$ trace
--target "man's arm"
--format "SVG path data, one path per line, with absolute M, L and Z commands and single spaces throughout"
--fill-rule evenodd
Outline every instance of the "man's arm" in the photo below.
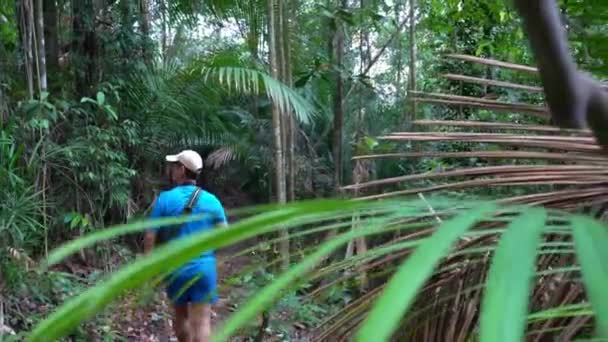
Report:
M 566 33 L 561 23 L 556 0 L 515 0 L 516 7 L 523 20 L 524 27 L 529 39 L 538 64 L 542 83 L 544 88 L 547 102 L 554 122 L 560 127 L 579 127 L 590 126 L 599 144 L 603 146 L 608 146 L 608 95 L 597 82 L 588 77 L 578 70 L 569 50 Z
M 152 231 L 146 231 L 144 237 L 144 254 L 148 253 L 154 248 L 156 240 L 156 232 Z
M 156 235 L 157 229 L 150 229 L 145 232 L 144 239 L 144 254 L 148 253 L 155 247 L 156 239 Z M 153 202 L 154 204 L 152 211 L 149 218 L 155 219 L 163 216 L 163 204 L 161 196 L 156 196 Z

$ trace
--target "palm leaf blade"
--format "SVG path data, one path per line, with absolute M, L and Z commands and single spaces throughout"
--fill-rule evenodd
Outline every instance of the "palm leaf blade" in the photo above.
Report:
M 365 322 L 357 334 L 357 341 L 387 341 L 398 326 L 403 315 L 408 309 L 420 288 L 433 271 L 434 267 L 449 249 L 453 242 L 473 225 L 496 208 L 494 204 L 485 204 L 442 224 L 432 236 L 419 246 L 416 250 L 398 270 L 386 286 L 384 292 L 376 302 Z
M 502 237 L 495 252 L 489 274 L 481 314 L 481 341 L 519 341 L 523 339 L 531 280 L 534 276 L 535 260 L 540 239 L 546 221 L 546 211 L 541 208 L 534 208 L 525 211 L 509 225 Z
M 596 221 L 585 217 L 581 217 L 577 216 L 572 219 L 573 227 L 573 233 L 577 258 L 581 265 L 582 275 L 587 292 L 596 316 L 597 335 L 601 338 L 608 338 L 608 295 L 605 289 L 606 284 L 608 284 L 608 247 L 608 232 L 607 228 Z

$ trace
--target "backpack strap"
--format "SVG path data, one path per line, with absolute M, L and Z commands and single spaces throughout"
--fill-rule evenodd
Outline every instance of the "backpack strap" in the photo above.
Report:
M 183 211 L 185 213 L 191 213 L 194 206 L 197 202 L 200 194 L 202 191 L 203 190 L 199 187 L 196 187 L 191 196 L 186 206 Z
M 179 226 L 164 227 L 160 230 L 158 238 L 159 244 L 163 244 L 174 238 L 179 232 L 183 226 L 183 224 Z M 182 215 L 191 213 L 193 208 L 197 202 L 200 194 L 203 190 L 197 186 L 191 195 L 189 200 L 183 210 Z

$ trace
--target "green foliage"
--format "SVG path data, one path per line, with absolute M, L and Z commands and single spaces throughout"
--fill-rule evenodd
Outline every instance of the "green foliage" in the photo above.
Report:
M 535 270 L 536 253 L 546 220 L 545 209 L 537 208 L 524 212 L 509 225 L 497 247 L 493 257 L 493 262 L 488 277 L 481 315 L 481 329 L 480 336 L 481 340 L 510 341 L 522 340 L 525 335 L 525 326 L 528 307 L 530 289 Z M 519 253 L 512 253 L 517 249 Z
M 413 301 L 416 294 L 441 258 L 446 254 L 457 239 L 474 225 L 495 209 L 494 205 L 488 204 L 462 214 L 438 227 L 437 233 L 418 247 L 413 255 L 400 267 L 395 275 L 387 285 L 385 290 L 356 337 L 360 341 L 367 341 L 371 339 L 388 340 L 392 334 L 398 327 L 399 322 Z
M 239 194 L 233 202 L 240 206 L 242 193 L 264 202 L 273 197 L 272 102 L 296 114 L 296 198 L 316 198 L 334 194 L 332 147 L 335 74 L 344 80 L 344 177 L 347 184 L 354 164 L 349 158 L 357 155 L 420 150 L 418 143 L 394 144 L 376 138 L 401 128 L 409 107 L 406 92 L 409 73 L 407 1 L 366 1 L 344 7 L 337 2 L 322 3 L 311 1 L 291 3 L 289 42 L 294 88 L 268 77 L 267 1 L 258 0 L 81 2 L 60 0 L 55 23 L 46 19 L 45 25 L 56 24 L 57 38 L 46 32 L 47 49 L 57 46 L 58 60 L 47 54 L 49 88 L 39 94 L 36 76 L 34 99 L 29 100 L 24 67 L 26 60 L 18 27 L 21 19 L 14 2 L 0 0 L 0 227 L 0 257 L 4 260 L 9 247 L 37 261 L 48 245 L 55 246 L 77 235 L 90 234 L 50 255 L 50 263 L 58 263 L 69 254 L 109 238 L 115 243 L 98 246 L 94 255 L 104 255 L 103 267 L 111 270 L 109 247 L 129 240 L 121 236 L 144 228 L 146 223 L 101 228 L 143 215 L 160 187 L 162 155 L 187 147 L 198 150 L 204 157 L 211 188 Z M 440 293 L 433 298 L 421 286 L 436 279 L 451 244 L 438 233 L 429 238 L 392 242 L 386 231 L 399 235 L 400 230 L 387 223 L 396 218 L 418 219 L 426 205 L 400 210 L 392 202 L 376 208 L 387 216 L 363 219 L 361 232 L 351 232 L 351 206 L 336 214 L 333 207 L 310 221 L 311 227 L 293 222 L 294 270 L 279 277 L 266 271 L 243 283 L 257 290 L 274 277 L 274 281 L 227 325 L 226 334 L 274 303 L 296 312 L 297 319 L 335 331 L 336 325 L 350 333 L 368 310 L 379 320 L 378 311 L 365 305 L 372 298 L 351 275 L 357 262 L 372 263 L 423 244 L 410 263 L 382 262 L 382 269 L 366 272 L 374 285 L 388 287 L 378 306 L 398 300 L 389 317 L 365 333 L 380 331 L 384 336 L 403 323 L 402 313 L 408 311 L 408 331 L 415 335 L 419 317 L 430 318 L 426 309 L 433 300 L 455 303 Z M 480 97 L 495 92 L 501 101 L 543 103 L 542 95 L 447 81 L 440 76 L 447 72 L 537 85 L 539 80 L 505 71 L 442 60 L 441 53 L 457 52 L 527 64 L 534 64 L 518 18 L 506 0 L 442 1 L 419 1 L 416 10 L 417 77 L 419 90 Z M 592 1 L 571 0 L 560 3 L 577 63 L 600 78 L 606 76 L 606 7 Z M 588 248 L 606 239 L 597 229 L 583 232 L 581 218 L 572 218 L 576 250 L 593 306 L 577 305 L 531 313 L 529 321 L 595 315 L 600 332 L 606 332 L 606 313 L 599 287 L 605 272 L 592 261 L 604 257 L 600 248 Z M 498 245 L 487 299 L 491 308 L 512 308 L 489 313 L 483 317 L 514 317 L 511 334 L 520 333 L 525 277 L 515 275 L 519 299 L 506 303 L 499 300 L 504 287 L 493 271 L 516 272 L 504 265 L 516 239 L 530 238 L 519 258 L 529 266 L 535 232 L 512 226 Z M 462 167 L 541 163 L 529 160 L 469 158 L 395 158 L 369 161 L 369 180 L 423 172 L 439 172 Z M 113 291 L 133 288 L 157 271 L 142 259 L 106 282 L 106 290 L 92 290 L 70 304 L 92 303 L 73 312 L 82 316 L 61 323 L 72 326 L 116 297 Z M 483 110 L 420 106 L 416 118 L 538 123 L 543 120 Z M 449 211 L 456 204 L 467 204 L 471 194 L 493 199 L 538 192 L 540 185 L 497 188 L 486 187 L 458 193 L 460 201 L 432 204 Z M 277 215 L 248 222 L 252 235 L 276 229 L 266 225 L 323 210 L 312 205 L 270 211 Z M 462 140 L 425 144 L 422 152 L 477 151 L 477 145 Z M 369 250 L 343 261 L 334 259 L 350 240 L 361 235 L 369 239 Z M 336 65 L 330 44 L 336 27 L 344 30 L 346 40 L 343 63 Z M 200 237 L 198 246 L 217 246 L 244 237 L 242 230 L 229 230 L 236 235 Z M 13 266 L 1 276 L 9 283 L 36 282 Z M 338 282 L 312 300 L 306 296 L 320 285 L 314 282 L 325 276 Z M 446 183 L 443 178 L 397 185 L 409 189 Z M 338 238 L 324 243 L 318 234 L 338 228 Z M 408 290 L 392 296 L 407 269 Z M 271 244 L 278 241 L 270 238 L 256 252 L 273 256 Z M 479 253 L 493 247 L 464 252 L 472 262 L 479 262 Z M 336 324 L 321 311 L 345 313 Z M 428 243 L 437 239 L 445 244 L 429 255 Z M 460 235 L 475 234 L 476 229 L 459 224 Z M 523 210 L 521 217 L 541 220 L 541 214 Z M 479 147 L 486 151 L 503 151 L 500 147 L 486 143 Z M 170 248 L 155 261 L 179 254 Z M 474 294 L 482 279 L 464 290 Z M 129 283 L 128 271 L 142 277 Z M 375 65 L 362 75 L 371 59 Z M 32 294 L 16 291 L 15 298 Z M 417 231 L 423 227 L 396 226 Z M 408 281 L 414 265 L 417 276 Z M 557 256 L 563 251 L 549 246 Z M 149 4 L 145 14 L 140 3 Z M 392 283 L 388 277 L 398 270 Z M 456 132 L 452 127 L 440 131 Z
M 358 237 L 380 235 L 396 229 L 413 232 L 426 226 L 407 223 L 422 219 L 422 222 L 432 222 L 420 215 L 425 212 L 428 203 L 413 201 L 403 202 L 397 201 L 380 204 L 346 201 L 314 201 L 273 208 L 265 207 L 264 212 L 242 221 L 230 227 L 172 243 L 122 269 L 103 282 L 70 300 L 37 327 L 29 337 L 33 341 L 44 338 L 63 336 L 126 290 L 135 288 L 175 267 L 203 250 L 214 249 L 285 226 L 319 232 L 333 228 L 331 222 L 343 216 L 360 215 L 361 220 L 356 230 L 348 230 L 314 249 L 284 273 L 275 278 L 235 313 L 217 333 L 214 340 L 224 340 L 272 304 L 315 276 L 314 270 L 322 258 L 341 246 Z M 455 217 L 438 227 L 432 236 L 422 239 L 419 246 L 396 272 L 372 308 L 358 335 L 363 341 L 374 333 L 375 339 L 386 340 L 397 326 L 420 288 L 431 275 L 441 259 L 464 253 L 473 259 L 476 253 L 490 251 L 495 248 L 451 251 L 454 242 L 467 236 L 492 236 L 497 232 L 483 228 L 483 222 L 508 224 L 498 245 L 490 269 L 481 320 L 483 338 L 487 333 L 500 334 L 498 328 L 490 328 L 489 324 L 494 324 L 500 314 L 510 326 L 508 333 L 518 334 L 527 315 L 526 309 L 530 278 L 534 271 L 532 267 L 542 232 L 559 232 L 569 234 L 573 228 L 575 239 L 585 244 L 596 233 L 577 227 L 588 227 L 591 223 L 599 228 L 595 232 L 603 231 L 606 227 L 590 219 L 580 226 L 575 217 L 552 212 L 547 216 L 544 210 L 524 207 L 502 207 L 498 212 L 492 203 L 480 204 L 474 202 L 431 201 L 434 208 L 451 208 Z M 111 236 L 144 228 L 143 225 L 131 225 L 102 235 L 98 233 L 84 239 L 75 241 L 56 251 L 51 261 L 56 262 L 71 252 Z M 589 269 L 593 251 L 576 250 L 588 275 L 599 276 L 602 271 Z M 596 292 L 591 303 L 601 321 L 604 308 L 600 292 Z M 584 277 L 585 285 L 593 294 L 600 278 Z M 550 314 L 562 317 L 571 314 L 571 309 L 563 308 Z M 547 313 L 531 315 L 530 320 L 551 315 Z M 557 220 L 568 225 L 552 226 L 551 221 Z M 512 261 L 515 254 L 522 263 Z M 600 337 L 603 333 L 600 324 L 598 332 Z M 417 246 L 409 244 L 405 249 Z M 348 267 L 349 263 L 338 268 Z
M 596 315 L 597 323 L 596 333 L 599 338 L 608 338 L 608 302 L 606 298 L 606 293 L 602 286 L 608 278 L 605 261 L 608 260 L 608 254 L 603 246 L 608 240 L 608 234 L 605 227 L 587 218 L 581 217 L 576 217 L 572 219 L 575 226 L 573 233 L 577 255 L 581 266 L 583 279 L 584 279 L 591 303 Z

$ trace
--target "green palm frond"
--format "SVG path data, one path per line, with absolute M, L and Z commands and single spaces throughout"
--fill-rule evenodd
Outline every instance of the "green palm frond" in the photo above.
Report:
M 341 312 L 332 315 L 314 335 L 328 339 L 339 336 L 348 338 L 358 331 L 361 342 L 372 335 L 375 340 L 385 340 L 397 330 L 409 340 L 420 339 L 424 330 L 434 329 L 436 338 L 459 335 L 458 340 L 478 337 L 477 324 L 481 323 L 482 338 L 491 334 L 500 340 L 505 338 L 501 331 L 517 336 L 535 336 L 538 324 L 557 323 L 569 326 L 568 334 L 581 337 L 593 337 L 593 331 L 578 325 L 577 317 L 597 317 L 597 337 L 604 337 L 603 323 L 607 298 L 599 283 L 606 271 L 590 260 L 603 259 L 602 249 L 574 248 L 569 239 L 573 234 L 577 245 L 586 246 L 590 243 L 599 246 L 608 243 L 604 225 L 589 218 L 584 222 L 567 213 L 520 206 L 501 206 L 475 201 L 429 199 L 425 201 L 407 199 L 378 202 L 346 201 L 319 201 L 296 203 L 285 206 L 265 206 L 253 211 L 254 215 L 229 227 L 170 244 L 120 270 L 105 281 L 77 296 L 37 326 L 30 337 L 32 341 L 62 336 L 128 289 L 133 289 L 204 250 L 214 249 L 262 234 L 266 234 L 287 227 L 295 238 L 321 236 L 336 228 L 342 233 L 320 245 L 303 250 L 292 268 L 271 282 L 235 313 L 218 332 L 215 340 L 224 340 L 299 284 L 335 275 L 336 283 L 314 292 L 324 292 L 356 275 L 349 271 L 354 267 L 368 274 L 376 285 L 354 302 L 345 304 Z M 133 224 L 101 231 L 70 243 L 51 254 L 51 262 L 57 262 L 69 254 L 103 240 L 145 228 L 147 224 Z M 579 284 L 588 290 L 591 308 L 569 309 L 585 303 L 586 296 L 577 295 L 548 301 L 535 296 L 541 287 Z M 385 242 L 372 246 L 367 250 L 327 265 L 321 263 L 331 253 L 360 238 Z M 438 320 L 460 322 L 457 329 L 450 329 L 451 323 L 430 328 Z M 583 278 L 572 277 L 577 268 L 574 252 L 583 267 Z M 546 329 L 541 334 L 556 336 L 565 330 Z M 506 327 L 492 327 L 499 315 Z M 482 306 L 481 316 L 468 314 Z M 594 225 L 598 228 L 589 232 L 588 225 Z M 532 266 L 538 253 L 536 271 Z M 438 215 L 444 223 L 437 225 Z M 429 214 L 429 205 L 435 209 Z
M 256 95 L 264 93 L 279 107 L 281 111 L 293 111 L 296 115 L 297 119 L 303 123 L 309 123 L 314 112 L 313 106 L 294 90 L 286 85 L 263 72 L 257 70 L 238 67 L 210 67 L 200 70 L 206 79 L 215 80 L 229 91 L 233 91 L 242 94 L 252 94 Z

